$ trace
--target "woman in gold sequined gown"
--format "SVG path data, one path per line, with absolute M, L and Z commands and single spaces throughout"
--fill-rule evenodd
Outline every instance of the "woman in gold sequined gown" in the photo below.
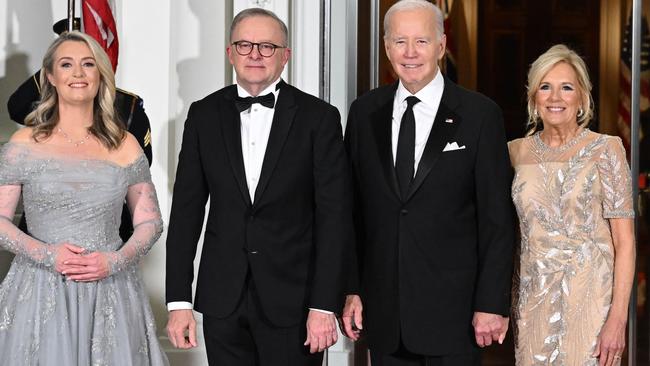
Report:
M 516 325 L 516 365 L 619 365 L 624 348 L 628 306 L 634 273 L 635 257 L 631 181 L 625 150 L 619 138 L 593 132 L 585 128 L 593 115 L 591 85 L 584 62 L 576 53 L 561 44 L 551 48 L 532 64 L 528 77 L 528 104 L 530 127 L 527 136 L 509 143 L 511 161 L 515 171 L 511 194 L 519 217 L 521 233 L 520 264 L 514 314 Z

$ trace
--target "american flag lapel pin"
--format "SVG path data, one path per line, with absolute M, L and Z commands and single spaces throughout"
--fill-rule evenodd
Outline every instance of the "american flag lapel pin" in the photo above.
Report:
M 448 118 L 444 120 L 446 121 L 444 122 L 449 123 L 453 123 L 453 119 L 449 118 Z

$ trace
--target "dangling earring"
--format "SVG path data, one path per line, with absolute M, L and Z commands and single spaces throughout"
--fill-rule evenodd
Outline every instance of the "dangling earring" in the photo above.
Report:
M 537 110 L 536 107 L 533 111 L 533 114 L 534 120 L 538 120 L 539 119 L 539 115 Z
M 581 118 L 584 114 L 584 111 L 582 107 L 580 107 L 577 114 L 577 118 Z

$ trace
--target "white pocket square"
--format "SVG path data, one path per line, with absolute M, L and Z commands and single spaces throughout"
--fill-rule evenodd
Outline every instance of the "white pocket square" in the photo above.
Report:
M 459 146 L 457 142 L 453 141 L 455 142 L 447 143 L 443 150 L 443 152 L 459 150 L 465 149 L 466 147 L 465 145 Z

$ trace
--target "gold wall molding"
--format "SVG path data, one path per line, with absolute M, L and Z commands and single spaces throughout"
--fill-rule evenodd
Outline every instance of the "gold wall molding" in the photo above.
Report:
M 613 135 L 617 135 L 617 129 L 616 124 L 618 117 L 618 101 L 620 90 L 619 80 L 620 74 L 621 32 L 625 19 L 623 15 L 627 7 L 622 3 L 626 0 L 601 0 L 600 19 L 600 68 L 599 72 L 600 82 L 599 96 L 593 95 L 598 105 L 599 114 L 598 118 L 600 122 L 599 127 L 600 132 Z

